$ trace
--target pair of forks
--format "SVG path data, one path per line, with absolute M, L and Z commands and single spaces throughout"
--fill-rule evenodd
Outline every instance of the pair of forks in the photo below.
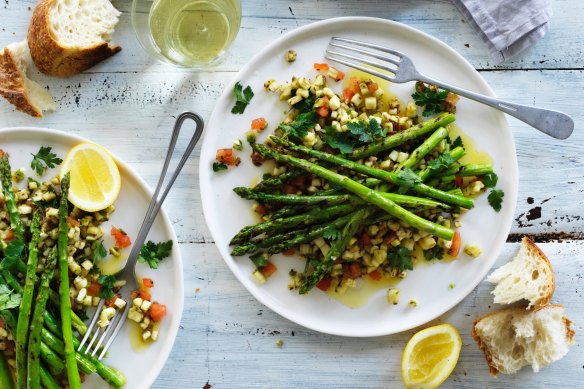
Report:
M 411 81 L 420 81 L 430 84 L 495 108 L 520 120 L 548 135 L 558 139 L 567 139 L 574 130 L 574 120 L 569 116 L 561 112 L 506 102 L 495 98 L 486 96 L 439 81 L 421 74 L 416 68 L 412 60 L 406 55 L 398 51 L 378 45 L 345 38 L 333 37 L 329 45 L 342 51 L 327 50 L 326 58 L 395 83 L 403 83 Z

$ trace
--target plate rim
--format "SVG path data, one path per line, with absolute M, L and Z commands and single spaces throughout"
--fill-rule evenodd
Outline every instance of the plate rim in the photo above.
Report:
M 176 321 L 176 325 L 170 327 L 167 333 L 170 337 L 170 341 L 161 348 L 159 355 L 163 355 L 163 360 L 159 367 L 157 368 L 151 366 L 148 370 L 148 374 L 144 376 L 144 382 L 138 383 L 147 387 L 151 386 L 159 376 L 168 361 L 177 337 L 184 310 L 184 270 L 181 252 L 177 236 L 169 217 L 163 205 L 160 210 L 158 215 L 167 229 L 171 232 L 173 244 L 176 248 L 177 271 L 179 272 L 180 285 L 173 285 L 173 288 L 178 289 L 178 293 L 181 297 L 177 303 L 179 308 Z M 88 142 L 101 145 L 83 136 L 52 128 L 31 126 L 17 126 L 13 127 L 6 127 L 0 128 L 0 136 L 9 133 L 19 133 L 28 132 L 34 134 L 47 134 L 70 139 L 79 142 Z M 153 192 L 145 181 L 135 170 L 104 146 L 103 147 L 107 150 L 114 160 L 116 164 L 129 173 L 138 184 L 140 190 L 144 191 L 149 197 L 153 197 Z M 121 373 L 124 374 L 123 367 Z
M 474 285 L 469 285 L 459 298 L 454 299 L 437 314 L 426 320 L 408 328 L 396 330 L 385 330 L 356 333 L 349 333 L 345 331 L 325 329 L 311 325 L 299 320 L 288 313 L 284 313 L 274 307 L 272 302 L 274 298 L 270 296 L 262 296 L 254 290 L 249 288 L 246 282 L 241 278 L 245 277 L 236 267 L 235 261 L 228 261 L 224 254 L 222 249 L 216 242 L 213 231 L 210 226 L 215 224 L 211 221 L 210 208 L 203 191 L 206 186 L 203 180 L 211 176 L 209 164 L 205 162 L 203 157 L 210 153 L 207 149 L 210 136 L 205 134 L 202 144 L 201 159 L 199 166 L 199 182 L 204 218 L 213 238 L 216 247 L 225 263 L 245 289 L 259 302 L 282 317 L 293 322 L 302 327 L 325 334 L 338 336 L 362 338 L 384 336 L 403 332 L 413 328 L 419 327 L 445 314 L 470 295 L 475 288 L 482 282 L 494 265 L 504 246 L 504 242 L 494 251 L 492 264 Z M 496 97 L 492 88 L 470 62 L 448 44 L 425 32 L 400 22 L 382 18 L 362 16 L 345 16 L 326 19 L 307 24 L 290 31 L 282 35 L 258 52 L 245 64 L 225 87 L 224 91 L 218 99 L 209 119 L 209 124 L 216 122 L 221 114 L 217 103 L 231 90 L 239 79 L 241 74 L 248 73 L 252 70 L 257 58 L 274 49 L 284 41 L 289 41 L 308 31 L 326 27 L 331 25 L 360 22 L 365 26 L 369 23 L 385 24 L 388 28 L 398 28 L 422 37 L 431 43 L 436 44 L 458 60 L 460 65 L 465 67 L 476 77 L 477 85 L 481 92 L 491 97 Z M 493 112 L 505 126 L 508 137 L 509 145 L 513 151 L 511 172 L 514 176 L 514 182 L 510 182 L 510 186 L 514 189 L 512 193 L 506 193 L 506 200 L 512 203 L 509 217 L 504 226 L 505 235 L 508 235 L 512 225 L 513 217 L 517 204 L 519 177 L 517 154 L 513 133 L 505 116 L 501 111 Z M 365 32 L 368 27 L 364 27 Z

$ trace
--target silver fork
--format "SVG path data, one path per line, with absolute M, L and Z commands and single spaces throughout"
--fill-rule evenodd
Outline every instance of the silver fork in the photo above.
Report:
M 528 124 L 542 132 L 557 139 L 566 139 L 572 134 L 574 127 L 574 120 L 569 116 L 561 112 L 511 103 L 483 95 L 448 84 L 423 75 L 416 68 L 411 59 L 401 52 L 378 45 L 345 38 L 333 37 L 328 45 L 345 51 L 344 52 L 327 50 L 326 58 L 395 83 L 403 83 L 411 81 L 422 81 L 490 106 L 510 115 Z M 364 64 L 386 71 L 382 72 L 362 65 Z M 360 52 L 364 57 L 352 55 Z M 361 48 L 373 49 L 373 51 Z
M 123 312 L 117 310 L 109 325 L 103 328 L 96 324 L 106 300 L 102 298 L 86 332 L 79 346 L 77 351 L 94 356 L 101 349 L 98 359 L 102 359 L 118 334 L 127 318 L 128 311 L 132 304 L 130 293 L 140 287 L 135 272 L 135 268 L 141 248 L 169 191 L 201 136 L 203 131 L 204 125 L 203 119 L 197 114 L 190 112 L 184 112 L 176 120 L 166 157 L 158 183 L 137 236 L 134 241 L 127 261 L 123 269 L 116 273 L 116 277 L 120 280 L 125 280 L 126 284 L 118 291 L 126 302 Z M 162 193 L 160 193 L 177 140 L 183 123 L 187 119 L 192 119 L 196 124 L 196 129 L 172 175 Z

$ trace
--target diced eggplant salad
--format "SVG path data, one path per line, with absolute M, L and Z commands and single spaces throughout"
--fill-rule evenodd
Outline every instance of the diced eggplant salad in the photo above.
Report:
M 33 156 L 31 167 L 34 172 L 27 179 L 22 168 L 12 172 L 7 151 L 0 151 L 0 172 L 2 187 L 0 194 L 0 388 L 79 388 L 87 375 L 98 374 L 110 387 L 121 388 L 126 382 L 124 375 L 96 358 L 78 351 L 81 337 L 87 332 L 86 321 L 93 315 L 100 299 L 107 299 L 96 324 L 104 330 L 117 310 L 123 310 L 127 303 L 133 304 L 128 316 L 140 330 L 143 341 L 156 341 L 159 324 L 166 312 L 166 307 L 152 300 L 150 290 L 155 285 L 151 279 L 143 278 L 143 288 L 132 293 L 132 302 L 123 301 L 117 291 L 126 283 L 112 275 L 102 274 L 99 264 L 108 258 L 119 257 L 131 243 L 130 237 L 121 229 L 112 226 L 110 232 L 116 242 L 107 250 L 104 241 L 104 226 L 115 209 L 114 205 L 97 212 L 85 212 L 68 202 L 69 174 L 42 182 L 47 169 L 58 166 L 63 161 L 48 147 L 43 147 Z M 140 260 L 156 269 L 159 261 L 170 254 L 172 241 L 159 243 L 149 242 L 141 248 Z
M 249 131 L 245 135 L 253 163 L 258 166 L 269 160 L 276 165 L 255 185 L 232 189 L 242 198 L 254 201 L 252 208 L 261 218 L 261 222 L 242 228 L 230 241 L 233 256 L 248 255 L 255 265 L 254 276 L 261 284 L 278 269 L 269 258 L 275 253 L 304 258 L 304 264 L 290 272 L 289 288 L 304 294 L 315 288 L 342 293 L 358 284 L 356 280 L 365 276 L 377 281 L 383 278 L 404 277 L 417 261 L 457 257 L 461 249 L 474 258 L 481 254 L 480 247 L 464 241 L 456 229 L 462 226 L 461 214 L 473 208 L 475 196 L 489 190 L 488 200 L 495 212 L 500 210 L 504 193 L 495 187 L 498 179 L 490 163 L 463 164 L 459 161 L 467 152 L 460 137 L 452 135 L 458 95 L 418 81 L 410 101 L 405 105 L 382 89 L 376 81 L 366 76 L 349 77 L 327 64 L 315 64 L 316 76 L 312 79 L 301 76 L 286 82 L 266 81 L 264 86 L 266 93 L 275 93 L 290 106 L 289 112 L 262 144 L 256 141 L 257 135 L 268 127 L 267 121 L 261 117 L 253 120 Z M 244 149 L 242 140 L 234 140 L 232 148 L 219 149 L 212 169 L 217 172 L 226 171 L 242 162 L 236 153 Z M 233 113 L 242 113 L 254 95 L 252 89 L 237 83 L 234 93 L 237 103 Z M 398 289 L 389 290 L 388 301 L 397 303 Z M 340 95 L 332 89 L 342 89 Z

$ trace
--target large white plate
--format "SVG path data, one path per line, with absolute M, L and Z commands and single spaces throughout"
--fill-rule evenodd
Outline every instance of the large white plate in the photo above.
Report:
M 131 342 L 131 337 L 136 339 L 136 332 L 129 329 L 132 324 L 128 323 L 124 326 L 108 353 L 108 357 L 104 359 L 105 363 L 121 371 L 127 378 L 126 388 L 147 388 L 153 383 L 163 367 L 172 348 L 179 326 L 184 303 L 182 262 L 176 236 L 166 213 L 162 209 L 147 238 L 156 242 L 173 240 L 173 248 L 171 256 L 163 261 L 157 270 L 151 270 L 146 264 L 138 264 L 137 272 L 140 276 L 152 278 L 156 283 L 152 291 L 153 299 L 166 304 L 168 314 L 162 321 L 159 340 L 146 348 L 136 349 Z M 68 150 L 76 144 L 88 141 L 84 138 L 55 130 L 31 128 L 8 128 L 0 130 L 0 148 L 10 154 L 11 165 L 13 169 L 24 167 L 28 176 L 35 177 L 30 167 L 31 153 L 37 153 L 40 146 L 51 146 L 56 154 L 63 158 Z M 110 225 L 122 228 L 132 237 L 136 237 L 152 195 L 147 185 L 138 175 L 119 159 L 114 157 L 121 174 L 122 188 L 118 198 L 115 203 L 116 209 L 109 222 L 104 225 L 106 247 L 113 245 L 113 239 L 109 235 Z M 87 379 L 83 388 L 103 388 L 106 383 L 95 373 Z M 44 175 L 44 180 L 53 176 L 58 172 L 56 167 Z
M 366 306 L 352 309 L 316 290 L 303 297 L 287 288 L 289 268 L 302 269 L 302 262 L 294 258 L 276 256 L 277 271 L 265 285 L 259 285 L 250 277 L 254 267 L 247 257 L 234 258 L 230 256 L 229 240 L 241 227 L 257 222 L 251 211 L 251 203 L 238 197 L 231 189 L 236 186 L 247 186 L 261 173 L 246 156 L 250 153 L 249 147 L 244 151 L 241 166 L 219 174 L 213 173 L 211 167 L 217 148 L 231 147 L 232 140 L 243 139 L 252 119 L 261 115 L 269 121 L 271 130 L 283 119 L 287 106 L 274 95 L 263 92 L 263 84 L 267 79 L 288 80 L 294 75 L 314 76 L 313 62 L 325 62 L 324 53 L 331 36 L 339 36 L 363 40 L 384 45 L 402 51 L 411 57 L 422 72 L 450 83 L 493 96 L 493 91 L 467 61 L 444 43 L 415 29 L 398 23 L 376 18 L 351 17 L 325 20 L 298 29 L 283 36 L 256 55 L 226 87 L 211 116 L 202 149 L 200 175 L 203 208 L 210 231 L 226 263 L 244 286 L 261 302 L 279 314 L 303 326 L 329 334 L 362 337 L 397 333 L 423 324 L 441 315 L 466 297 L 483 278 L 495 262 L 509 231 L 516 202 L 518 177 L 514 142 L 502 113 L 463 98 L 457 106 L 457 123 L 474 141 L 479 149 L 486 151 L 493 157 L 495 170 L 500 177 L 498 186 L 506 192 L 502 212 L 496 213 L 488 206 L 485 195 L 477 199 L 475 208 L 463 217 L 463 226 L 460 230 L 464 242 L 479 244 L 484 253 L 476 260 L 463 255 L 456 261 L 437 263 L 411 271 L 400 284 L 400 305 L 389 306 L 383 289 L 373 295 Z M 251 85 L 256 95 L 242 116 L 229 113 L 234 103 L 232 92 L 236 80 Z M 409 101 L 413 88 L 413 82 L 390 87 L 404 101 Z M 284 52 L 292 48 L 299 54 L 296 62 L 289 64 L 284 59 Z M 418 300 L 418 307 L 412 310 L 407 303 L 411 299 Z M 449 284 L 456 284 L 452 290 Z

